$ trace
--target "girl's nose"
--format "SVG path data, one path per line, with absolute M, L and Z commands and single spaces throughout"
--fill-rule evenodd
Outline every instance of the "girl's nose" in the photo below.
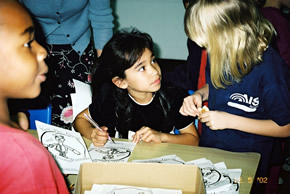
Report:
M 42 62 L 47 56 L 47 52 L 41 45 L 37 43 L 37 58 L 38 62 Z
M 158 72 L 159 67 L 158 64 L 152 64 L 151 67 L 151 74 L 154 75 L 158 74 L 159 70 Z

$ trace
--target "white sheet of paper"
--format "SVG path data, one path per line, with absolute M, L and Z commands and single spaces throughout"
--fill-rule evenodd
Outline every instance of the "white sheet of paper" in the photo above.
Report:
M 214 164 L 209 160 L 205 158 L 200 158 L 200 159 L 189 161 L 185 163 L 189 165 L 192 164 L 197 165 L 201 170 L 203 178 L 205 184 L 206 194 L 225 194 L 223 193 L 232 194 L 238 194 L 239 192 L 239 184 L 236 180 L 238 179 L 236 178 L 241 176 L 241 169 L 235 169 L 235 171 L 232 171 L 232 169 L 227 169 L 225 162 L 221 162 Z
M 117 141 L 115 141 L 115 145 L 113 142 L 109 141 L 102 147 L 95 147 L 92 143 L 88 149 L 90 156 L 93 162 L 127 162 L 132 153 L 134 149 L 136 144 L 131 142 Z
M 81 163 L 86 162 L 92 162 L 85 144 L 82 137 L 81 137 L 80 133 L 72 131 L 51 125 L 36 121 L 37 132 L 40 141 L 48 150 L 57 162 L 63 174 L 78 174 L 79 168 Z
M 140 163 L 159 163 L 176 164 L 185 164 L 185 163 L 182 159 L 175 155 L 168 155 L 164 156 L 150 159 L 140 160 L 134 160 L 131 162 Z
M 221 162 L 214 164 L 209 160 L 205 158 L 202 158 L 190 161 L 184 162 L 182 159 L 175 155 L 168 155 L 160 157 L 151 159 L 139 160 L 134 160 L 131 162 L 146 163 L 169 163 L 178 164 L 193 165 L 197 165 L 201 170 L 203 178 L 205 184 L 206 194 L 239 194 L 239 177 L 241 177 L 241 169 L 227 169 L 226 163 Z
M 71 95 L 73 110 L 73 119 L 82 111 L 90 105 L 92 101 L 92 94 L 90 85 L 77 80 L 73 79 L 74 84 L 76 93 L 72 93 Z
M 107 193 L 118 194 L 141 194 L 139 193 L 146 194 L 182 194 L 182 191 L 180 190 L 169 189 L 155 188 L 138 187 L 134 186 L 120 185 L 100 184 L 102 185 L 96 184 L 94 184 L 91 191 L 91 194 Z

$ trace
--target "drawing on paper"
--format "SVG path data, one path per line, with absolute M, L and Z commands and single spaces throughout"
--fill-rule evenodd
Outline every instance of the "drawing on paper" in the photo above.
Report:
M 45 131 L 41 136 L 40 140 L 42 143 L 55 158 L 69 160 L 73 160 L 77 159 L 86 158 L 86 149 L 82 143 L 75 137 L 71 135 L 53 131 Z
M 222 176 L 220 172 L 212 168 L 201 168 L 201 172 L 203 177 L 205 186 L 208 187 L 211 185 L 215 184 L 220 181 Z
M 91 145 L 88 149 L 88 151 L 93 162 L 101 162 L 99 161 L 106 162 L 127 162 L 136 144 L 131 142 L 115 141 L 115 143 L 113 143 L 110 141 L 109 141 L 102 147 L 95 147 L 92 143 Z
M 98 156 L 96 157 L 92 158 L 93 162 L 102 161 L 121 161 L 127 158 L 131 155 L 131 151 L 125 148 L 120 148 L 100 147 L 97 147 L 93 148 L 89 148 L 88 150 L 90 155 Z
M 51 125 L 37 121 L 36 122 L 37 132 L 40 141 L 47 149 L 57 162 L 63 174 L 78 174 L 81 163 L 86 162 L 92 162 L 90 157 L 85 143 L 81 136 L 79 132 L 72 131 Z

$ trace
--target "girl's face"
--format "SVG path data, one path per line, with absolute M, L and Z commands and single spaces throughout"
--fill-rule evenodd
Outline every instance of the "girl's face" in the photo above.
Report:
M 133 96 L 135 99 L 142 98 L 142 95 L 147 95 L 152 96 L 152 93 L 157 91 L 160 89 L 161 85 L 161 71 L 159 66 L 155 59 L 155 58 L 150 50 L 146 48 L 143 53 L 139 60 L 131 67 L 125 71 L 126 78 L 123 80 L 125 83 L 127 87 L 127 89 L 131 96 Z
M 46 50 L 34 40 L 34 27 L 31 19 L 27 12 L 18 4 L 14 2 L 10 2 L 0 7 L 0 19 L 1 23 L 0 28 L 0 96 L 6 98 L 33 98 L 38 96 L 40 92 L 40 84 L 46 80 L 45 73 L 47 73 L 47 67 L 44 61 L 47 55 Z

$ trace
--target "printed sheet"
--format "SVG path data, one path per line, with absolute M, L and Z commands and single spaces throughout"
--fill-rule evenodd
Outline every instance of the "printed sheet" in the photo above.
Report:
M 167 155 L 160 157 L 151 159 L 141 160 L 134 160 L 131 162 L 146 163 L 168 163 L 172 164 L 191 165 L 197 165 L 201 169 L 201 173 L 203 177 L 204 182 L 206 191 L 206 194 L 238 194 L 240 189 L 239 190 L 240 184 L 240 178 L 242 173 L 242 169 L 227 169 L 225 162 L 221 162 L 214 164 L 205 158 L 202 158 L 195 160 L 185 162 L 182 159 L 175 155 Z
M 103 147 L 95 147 L 92 143 L 91 145 L 88 149 L 90 155 L 93 162 L 127 162 L 132 153 L 134 149 L 136 144 L 131 142 L 117 141 L 116 140 L 114 144 L 112 141 L 108 141 Z
M 48 150 L 54 158 L 58 164 L 63 174 L 78 174 L 79 168 L 81 163 L 86 162 L 92 162 L 85 144 L 80 134 L 80 133 L 61 128 L 51 125 L 36 121 L 37 132 L 40 141 Z
M 89 191 L 85 191 L 85 194 L 100 194 L 98 193 L 107 194 L 182 194 L 182 191 L 180 190 L 169 189 L 153 188 L 140 187 L 132 186 L 119 185 L 101 184 L 94 184 L 91 190 Z

